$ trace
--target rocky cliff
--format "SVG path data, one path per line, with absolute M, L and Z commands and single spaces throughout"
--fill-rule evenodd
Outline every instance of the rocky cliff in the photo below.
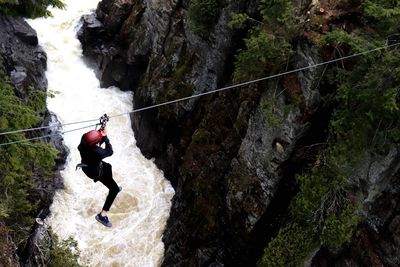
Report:
M 288 219 L 289 203 L 298 190 L 294 176 L 315 163 L 318 152 L 325 144 L 332 108 L 321 104 L 321 92 L 316 84 L 320 84 L 320 69 L 311 69 L 257 84 L 193 99 L 136 113 L 131 118 L 137 144 L 145 156 L 152 157 L 172 183 L 176 191 L 171 212 L 164 235 L 165 255 L 163 266 L 253 266 L 261 256 L 264 248 Z M 238 49 L 243 47 L 243 32 L 229 28 L 231 12 L 245 12 L 256 16 L 258 1 L 225 1 L 208 33 L 194 32 L 188 20 L 189 1 L 169 1 L 102 0 L 94 14 L 83 16 L 81 29 L 78 36 L 82 43 L 84 53 L 97 70 L 103 86 L 116 85 L 125 90 L 133 90 L 135 109 L 205 92 L 227 85 L 232 81 L 234 55 Z M 378 164 L 366 185 L 361 178 L 358 186 L 364 186 L 365 218 L 378 218 L 379 223 L 365 222 L 349 244 L 337 253 L 322 248 L 311 263 L 318 267 L 336 262 L 341 266 L 362 266 L 364 260 L 362 255 L 355 256 L 354 249 L 359 253 L 367 246 L 372 250 L 371 259 L 381 258 L 383 264 L 400 264 L 395 255 L 399 250 L 398 237 L 389 240 L 384 237 L 398 233 L 398 202 L 387 199 L 386 191 L 396 195 L 391 182 L 398 176 L 397 153 L 395 150 L 388 158 L 378 159 L 366 158 L 364 164 Z M 292 42 L 294 55 L 288 66 L 292 69 L 321 62 L 320 52 L 306 39 L 310 37 L 305 32 L 304 37 Z M 314 1 L 293 1 L 299 16 L 305 23 L 311 12 L 325 15 L 324 10 Z M 388 200 L 392 204 L 385 213 L 381 208 Z M 326 25 L 321 23 L 319 31 Z M 372 227 L 375 232 L 368 231 Z
M 35 30 L 30 27 L 23 18 L 8 17 L 0 15 L 0 56 L 2 57 L 6 71 L 9 74 L 10 80 L 14 87 L 15 93 L 22 101 L 28 97 L 34 90 L 46 91 L 47 87 L 47 81 L 45 74 L 47 59 L 45 52 L 40 48 Z M 50 181 L 43 177 L 37 169 L 33 177 L 27 178 L 33 180 L 34 184 L 29 193 L 29 198 L 37 203 L 37 212 L 32 216 L 44 219 L 49 213 L 49 209 L 55 190 L 62 187 L 62 182 L 56 167 L 54 178 Z M 32 227 L 30 236 L 25 245 L 18 248 L 18 258 L 11 261 L 6 260 L 1 262 L 9 262 L 11 266 L 17 266 L 20 264 L 30 266 L 34 265 L 37 266 L 44 264 L 42 253 L 36 243 L 42 238 L 41 233 L 47 233 L 45 229 L 40 225 L 35 223 Z M 2 232 L 0 243 L 6 245 L 2 251 L 7 254 L 1 257 L 6 257 L 13 258 L 12 253 L 15 253 L 15 248 L 10 237 L 5 236 L 6 231 L 2 222 L 0 222 Z M 57 159 L 58 169 L 64 163 L 66 156 L 66 151 L 62 144 L 62 138 L 46 140 L 54 145 L 60 152 Z M 51 121 L 56 122 L 56 117 L 47 112 L 36 114 L 39 118 L 44 118 L 44 124 L 48 125 Z M 49 131 L 35 134 L 49 134 Z M 31 137 L 36 136 L 32 132 Z M 50 247 L 49 241 L 46 245 Z
M 221 265 L 253 265 L 262 252 L 265 241 L 277 232 L 281 218 L 277 215 L 285 216 L 293 189 L 293 174 L 289 171 L 296 163 L 288 163 L 286 171 L 282 166 L 289 162 L 296 147 L 310 129 L 309 122 L 318 105 L 318 93 L 312 90 L 312 71 L 289 77 L 287 81 L 296 84 L 295 93 L 304 95 L 307 103 L 303 111 L 296 107 L 289 112 L 284 110 L 285 93 L 276 97 L 276 111 L 283 125 L 272 129 L 263 115 L 261 103 L 284 89 L 283 85 L 274 81 L 258 86 L 233 90 L 132 115 L 132 122 L 138 146 L 147 157 L 154 157 L 158 165 L 172 182 L 176 192 L 170 217 L 164 237 L 166 248 L 164 266 Z M 150 1 L 101 1 L 95 14 L 83 17 L 83 25 L 79 37 L 83 44 L 84 53 L 96 61 L 104 85 L 114 84 L 135 91 L 134 103 L 135 109 L 215 89 L 226 84 L 233 69 L 232 55 L 238 47 L 239 34 L 228 27 L 230 11 L 255 10 L 254 3 L 231 1 L 221 12 L 219 19 L 208 37 L 199 36 L 192 32 L 187 23 L 187 11 L 188 3 L 177 1 L 154 2 Z M 319 60 L 314 50 L 299 44 L 298 66 Z M 282 192 L 290 195 L 274 195 L 280 184 Z

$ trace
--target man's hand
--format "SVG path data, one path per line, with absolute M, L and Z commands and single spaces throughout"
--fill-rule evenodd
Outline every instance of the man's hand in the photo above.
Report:
M 102 135 L 103 136 L 107 136 L 107 128 L 106 127 L 101 131 L 100 131 Z

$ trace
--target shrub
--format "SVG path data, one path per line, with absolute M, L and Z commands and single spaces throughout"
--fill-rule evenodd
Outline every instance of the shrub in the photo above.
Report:
M 261 0 L 258 10 L 262 18 L 262 21 L 252 18 L 246 14 L 231 14 L 231 27 L 244 28 L 247 21 L 251 20 L 255 23 L 249 31 L 248 37 L 244 39 L 245 45 L 245 49 L 239 49 L 236 58 L 234 76 L 234 80 L 246 80 L 258 78 L 268 73 L 272 73 L 277 70 L 282 69 L 283 64 L 287 63 L 292 52 L 292 48 L 290 42 L 293 36 L 292 31 L 294 27 L 294 16 L 292 13 L 292 5 L 290 0 L 279 1 L 273 0 Z
M 80 252 L 77 245 L 77 242 L 71 237 L 65 240 L 60 241 L 58 237 L 54 234 L 52 234 L 52 240 L 53 244 L 52 248 L 50 252 L 50 260 L 49 265 L 55 267 L 62 267 L 66 266 L 71 267 L 79 267 L 78 259 L 80 255 Z
M 330 214 L 325 220 L 322 229 L 320 237 L 321 243 L 327 247 L 336 248 L 340 247 L 343 243 L 351 238 L 354 232 L 356 226 L 358 222 L 358 218 L 354 215 L 355 211 L 354 207 L 349 207 L 341 211 L 342 212 L 338 214 Z
M 374 27 L 377 33 L 384 38 L 393 35 L 397 35 L 397 39 L 398 37 L 399 27 L 398 27 L 400 20 L 400 1 L 382 0 L 370 0 L 366 1 L 362 1 L 362 9 L 364 16 L 367 20 L 368 25 Z M 395 41 L 399 41 L 398 39 Z
M 234 76 L 236 80 L 240 80 L 258 78 L 264 75 L 280 68 L 288 59 L 292 52 L 290 44 L 283 39 L 277 38 L 273 35 L 259 30 L 258 32 L 245 39 L 246 49 L 239 50 L 236 59 Z
M 65 8 L 63 2 L 59 0 L 41 0 L 37 1 L 27 0 L 3 0 L 0 4 L 0 13 L 5 15 L 18 16 L 22 16 L 30 18 L 45 17 L 51 16 L 51 12 L 47 10 L 47 7 L 50 6 L 58 8 Z
M 283 117 L 276 113 L 276 103 L 277 99 L 273 97 L 272 97 L 268 99 L 263 99 L 261 103 L 261 107 L 262 109 L 263 115 L 267 123 L 267 127 L 274 128 L 278 128 L 283 122 Z
M 259 267 L 291 267 L 300 266 L 304 258 L 306 258 L 312 251 L 314 249 L 318 247 L 318 243 L 316 241 L 314 233 L 309 229 L 294 223 L 288 225 L 280 230 L 277 236 L 270 242 L 265 250 L 262 258 L 258 264 Z
M 378 20 L 386 19 L 400 16 L 400 4 L 398 1 L 384 0 L 365 0 L 367 1 L 363 1 L 363 9 L 365 16 L 377 19 Z
M 204 34 L 210 31 L 210 30 L 218 18 L 222 5 L 219 0 L 192 0 L 190 4 L 189 11 L 189 19 L 190 25 L 193 31 L 197 33 Z
M 0 147 L 0 219 L 4 219 L 9 227 L 14 238 L 14 242 L 18 244 L 24 241 L 29 233 L 33 221 L 32 217 L 36 207 L 36 201 L 29 199 L 29 193 L 34 189 L 34 177 L 41 177 L 45 178 L 52 177 L 55 163 L 56 150 L 46 144 L 38 142 L 30 142 L 32 143 L 17 144 Z M 0 132 L 4 132 L 17 129 L 23 129 L 32 127 L 41 123 L 43 119 L 36 114 L 45 107 L 45 100 L 44 96 L 29 98 L 25 100 L 19 98 L 15 95 L 12 87 L 6 74 L 0 56 Z M 0 136 L 0 143 L 23 140 L 25 139 L 24 134 L 19 133 Z
M 292 1 L 290 0 L 260 0 L 260 4 L 259 9 L 264 21 L 270 25 L 283 25 L 289 22 L 292 18 L 291 13 L 292 15 Z

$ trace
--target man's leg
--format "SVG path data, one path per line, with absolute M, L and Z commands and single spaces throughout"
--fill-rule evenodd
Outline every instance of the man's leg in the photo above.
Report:
M 112 169 L 111 165 L 107 163 L 103 163 L 103 173 L 102 177 L 100 177 L 99 181 L 103 183 L 109 190 L 109 193 L 105 201 L 103 208 L 104 211 L 109 211 L 110 208 L 113 202 L 120 190 L 119 186 L 117 184 L 114 180 L 112 176 Z

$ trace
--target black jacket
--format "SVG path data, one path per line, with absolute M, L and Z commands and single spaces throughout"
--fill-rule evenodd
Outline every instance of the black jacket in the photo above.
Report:
M 81 163 L 88 165 L 81 168 L 87 176 L 97 181 L 102 174 L 102 168 L 103 164 L 102 159 L 112 155 L 113 151 L 112 146 L 107 136 L 103 136 L 102 140 L 100 144 L 104 142 L 105 146 L 104 150 L 102 147 L 96 145 L 92 146 L 88 146 L 84 141 L 82 136 L 81 142 L 78 147 L 81 157 Z

